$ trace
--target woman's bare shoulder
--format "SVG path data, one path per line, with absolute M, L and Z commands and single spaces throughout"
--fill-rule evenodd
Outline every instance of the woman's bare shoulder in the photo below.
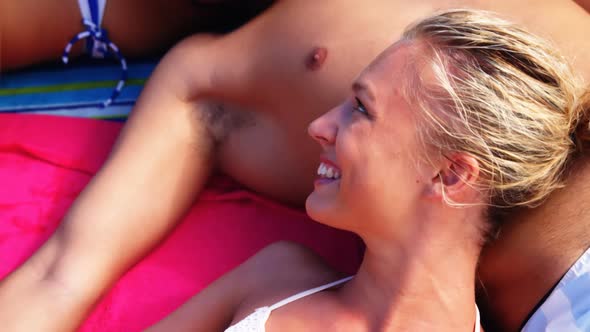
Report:
M 320 256 L 310 249 L 298 243 L 286 241 L 281 241 L 269 245 L 260 251 L 245 263 L 247 266 L 247 273 L 254 277 L 256 285 L 252 289 L 258 289 L 258 286 L 274 286 L 285 288 L 298 287 L 325 281 L 332 281 L 336 278 L 342 275 L 328 266 L 327 264 Z
M 250 289 L 234 315 L 234 322 L 242 319 L 259 307 L 270 306 L 290 296 L 314 287 L 328 283 L 343 277 L 343 274 L 330 268 L 320 256 L 304 246 L 293 242 L 282 241 L 271 244 L 260 251 L 241 266 L 241 274 L 249 284 L 246 288 Z

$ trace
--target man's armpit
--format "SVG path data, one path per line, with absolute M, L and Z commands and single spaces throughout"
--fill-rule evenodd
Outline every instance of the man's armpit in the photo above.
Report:
M 255 116 L 249 112 L 232 107 L 224 103 L 215 101 L 200 101 L 195 103 L 193 111 L 195 116 L 195 120 L 199 121 L 200 125 L 204 125 L 207 132 L 213 141 L 215 145 L 219 145 L 224 142 L 231 133 L 242 128 L 255 126 Z

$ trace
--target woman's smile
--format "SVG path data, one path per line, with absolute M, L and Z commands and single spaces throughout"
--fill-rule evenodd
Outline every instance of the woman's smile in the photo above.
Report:
M 314 186 L 317 187 L 334 182 L 339 180 L 341 176 L 341 172 L 339 168 L 332 162 L 326 159 L 322 159 L 318 168 L 317 173 L 318 176 L 314 182 Z

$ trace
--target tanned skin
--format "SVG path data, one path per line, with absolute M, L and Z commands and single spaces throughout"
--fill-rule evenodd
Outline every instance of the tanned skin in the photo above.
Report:
M 409 7 L 405 1 L 373 0 L 369 3 L 350 0 L 318 1 L 283 0 L 277 3 L 245 26 L 229 34 L 217 36 L 198 35 L 185 39 L 166 55 L 148 82 L 108 161 L 78 199 L 56 232 L 38 252 L 0 284 L 0 319 L 8 330 L 65 331 L 77 327 L 97 300 L 122 274 L 155 246 L 175 224 L 195 199 L 212 170 L 219 169 L 255 191 L 291 205 L 300 206 L 311 190 L 311 185 L 318 163 L 319 148 L 305 134 L 309 123 L 348 96 L 351 82 L 372 59 L 400 36 L 404 28 L 414 21 L 445 8 L 470 7 L 493 10 L 538 34 L 553 40 L 582 76 L 590 80 L 590 40 L 586 37 L 590 27 L 589 13 L 571 0 L 525 1 L 501 0 L 492 2 L 472 0 L 422 1 Z M 72 21 L 55 42 L 51 33 L 46 35 L 47 43 L 55 43 L 47 53 L 37 53 L 45 59 L 60 53 L 63 41 L 78 30 L 78 17 L 60 19 Z M 11 58 L 13 68 L 23 64 L 18 61 L 26 56 L 8 56 L 5 40 L 3 44 L 3 62 Z M 553 268 L 564 273 L 572 262 L 573 255 Z M 1 16 L 11 4 L 22 2 L 2 0 Z M 561 211 L 561 204 L 549 201 L 546 208 Z M 520 304 L 501 302 L 505 311 Z M 534 246 L 535 237 L 525 243 L 544 251 L 542 245 Z M 524 309 L 511 322 L 525 319 Z M 28 53 L 12 41 L 11 45 L 32 57 L 33 52 Z M 511 250 L 506 252 L 516 256 L 525 253 Z M 111 192 L 118 192 L 118 200 L 112 200 Z M 3 30 L 3 41 L 11 30 Z M 107 11 L 105 26 L 110 24 Z M 29 31 L 25 36 L 37 36 Z

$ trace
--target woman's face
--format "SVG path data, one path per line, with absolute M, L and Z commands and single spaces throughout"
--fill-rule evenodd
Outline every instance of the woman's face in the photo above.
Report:
M 380 56 L 361 74 L 352 86 L 352 96 L 342 104 L 315 120 L 309 127 L 309 133 L 323 148 L 314 190 L 307 199 L 306 208 L 311 217 L 323 223 L 357 232 L 384 232 L 383 226 L 371 225 L 370 220 L 382 221 L 386 218 L 395 222 L 394 228 L 404 221 L 411 222 L 420 212 L 420 203 L 432 179 L 434 168 L 423 162 L 426 151 L 417 134 L 420 125 L 418 117 L 402 96 L 401 87 L 411 75 L 409 62 L 419 48 L 406 43 L 392 46 Z

